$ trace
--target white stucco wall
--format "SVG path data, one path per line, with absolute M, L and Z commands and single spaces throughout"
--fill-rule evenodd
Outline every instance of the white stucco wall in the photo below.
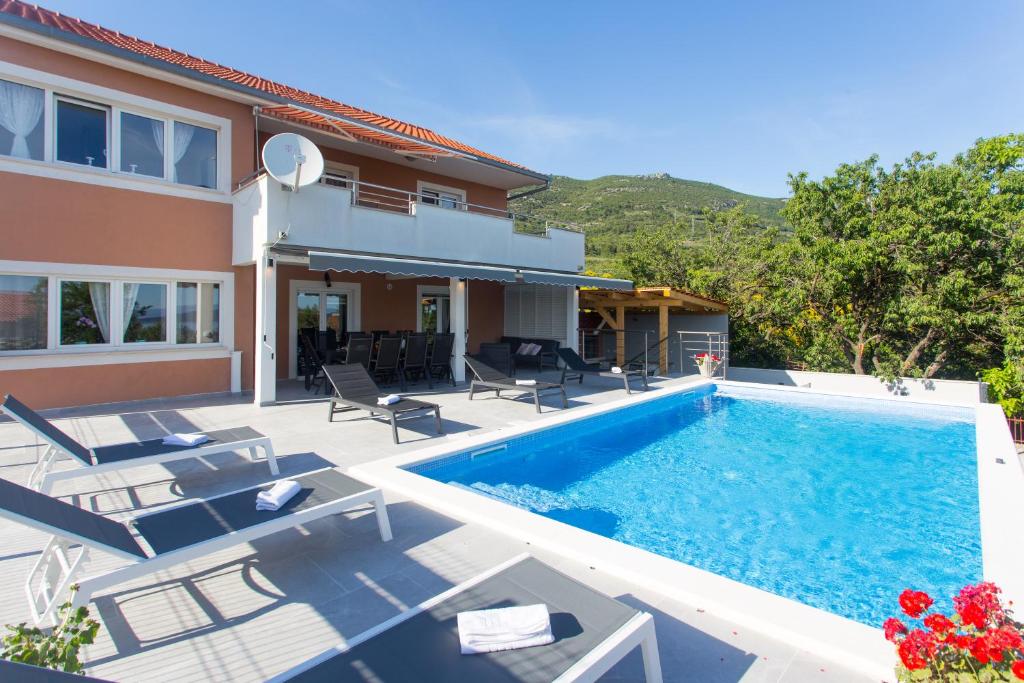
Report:
M 911 378 L 902 378 L 899 384 L 888 384 L 873 376 L 848 374 L 752 368 L 729 366 L 727 373 L 727 380 L 799 387 L 820 391 L 857 394 L 893 398 L 905 398 L 915 401 L 930 401 L 946 403 L 987 403 L 987 386 L 981 382 L 946 380 L 926 380 Z

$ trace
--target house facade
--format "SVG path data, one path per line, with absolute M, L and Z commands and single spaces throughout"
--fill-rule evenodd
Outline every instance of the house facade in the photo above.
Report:
M 508 197 L 547 186 L 547 176 L 420 127 L 298 90 L 22 2 L 0 0 L 0 196 L 5 210 L 0 229 L 0 390 L 41 408 L 229 391 L 252 391 L 257 404 L 273 403 L 278 382 L 298 373 L 299 329 L 453 332 L 456 339 L 452 369 L 458 379 L 464 375 L 461 355 L 504 335 L 555 339 L 576 346 L 578 287 L 597 283 L 583 276 L 584 235 L 570 226 L 553 226 L 507 212 Z M 265 174 L 259 156 L 267 138 L 290 131 L 312 139 L 325 157 L 325 173 L 317 183 L 293 192 Z M 627 282 L 600 280 L 600 285 L 628 288 Z

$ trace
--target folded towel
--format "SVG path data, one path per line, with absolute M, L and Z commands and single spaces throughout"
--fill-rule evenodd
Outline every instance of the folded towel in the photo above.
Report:
M 517 379 L 516 382 L 517 385 L 529 386 L 533 386 L 537 384 L 537 380 L 533 379 Z
M 624 371 L 621 367 L 617 366 L 612 366 L 614 367 L 611 367 L 610 371 L 615 374 L 620 374 Z
M 543 604 L 464 612 L 459 612 L 457 616 L 461 653 L 465 655 L 516 649 L 548 644 L 554 642 L 547 606 Z
M 289 480 L 276 482 L 269 490 L 260 491 L 257 495 L 256 510 L 262 510 L 277 511 L 301 490 L 301 486 L 296 481 Z
M 163 439 L 163 445 L 184 446 L 195 446 L 210 440 L 207 435 L 200 433 L 191 434 L 183 433 L 176 433 L 165 436 Z
M 401 397 L 395 394 L 390 394 L 390 395 L 379 397 L 377 400 L 377 404 L 381 406 L 385 406 L 397 403 L 401 400 Z

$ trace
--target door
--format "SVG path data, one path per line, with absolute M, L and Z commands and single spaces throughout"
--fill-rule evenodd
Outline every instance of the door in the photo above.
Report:
M 420 297 L 420 310 L 417 331 L 431 333 L 447 333 L 451 332 L 450 319 L 450 295 L 426 293 Z
M 294 341 L 298 376 L 305 373 L 301 362 L 304 357 L 301 336 L 304 332 L 311 330 L 316 332 L 317 349 L 321 356 L 326 356 L 328 352 L 333 353 L 335 349 L 327 349 L 319 341 L 321 332 L 333 330 L 335 342 L 340 343 L 348 329 L 348 293 L 300 290 L 296 293 L 295 310 L 295 327 L 297 334 Z

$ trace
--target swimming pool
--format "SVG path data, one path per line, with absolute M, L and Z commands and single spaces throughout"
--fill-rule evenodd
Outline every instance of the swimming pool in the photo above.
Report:
M 875 627 L 895 611 L 895 597 L 909 585 L 946 600 L 964 584 L 982 579 L 974 410 L 967 408 L 925 406 L 790 392 L 710 385 L 545 429 L 474 451 L 464 452 L 409 467 L 411 472 L 497 499 L 535 513 Z

